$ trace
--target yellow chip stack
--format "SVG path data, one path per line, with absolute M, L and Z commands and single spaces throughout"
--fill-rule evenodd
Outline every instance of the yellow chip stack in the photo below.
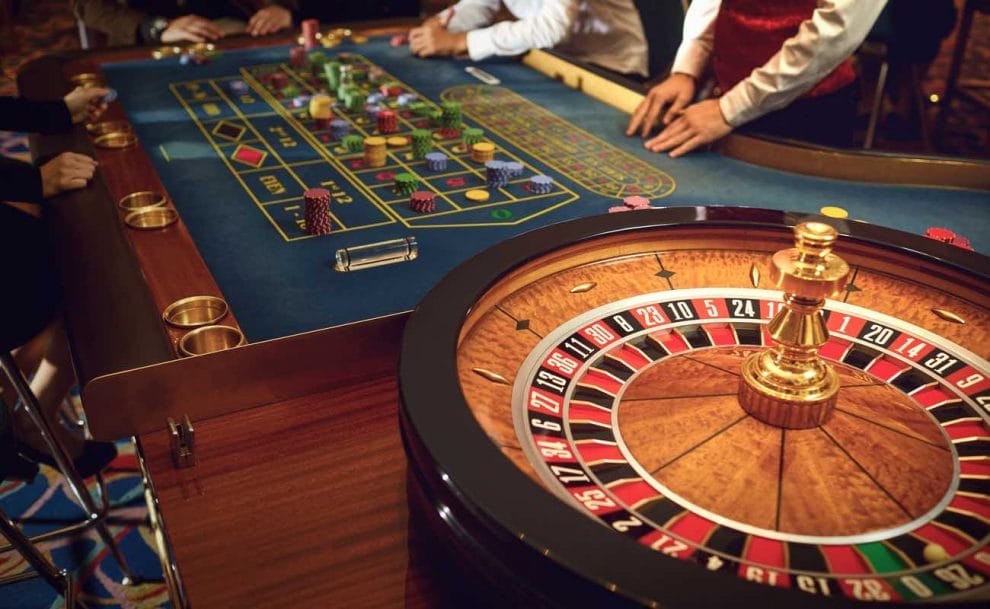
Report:
M 387 148 L 387 140 L 383 137 L 374 136 L 368 137 L 364 140 L 364 161 L 366 166 L 371 167 L 381 167 L 386 164 Z
M 488 142 L 480 142 L 472 145 L 471 150 L 471 156 L 473 162 L 480 163 L 485 163 L 494 160 L 495 145 Z
M 316 94 L 310 99 L 309 106 L 309 113 L 312 119 L 325 120 L 332 118 L 332 100 L 329 95 L 321 94 Z

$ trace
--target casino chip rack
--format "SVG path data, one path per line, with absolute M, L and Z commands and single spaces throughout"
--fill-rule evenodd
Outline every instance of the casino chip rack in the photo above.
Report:
M 662 209 L 570 222 L 516 238 L 461 266 L 432 291 L 408 323 L 400 367 L 403 434 L 417 480 L 430 502 L 434 525 L 468 573 L 507 592 L 513 603 L 545 606 L 863 606 L 859 600 L 891 604 L 934 601 L 955 606 L 982 606 L 990 594 L 990 490 L 986 486 L 990 441 L 985 404 L 990 400 L 990 364 L 966 348 L 900 320 L 880 292 L 860 301 L 878 303 L 886 314 L 829 300 L 824 311 L 832 337 L 820 351 L 843 378 L 835 420 L 820 429 L 785 429 L 757 421 L 736 404 L 743 355 L 770 343 L 766 322 L 782 310 L 779 292 L 769 291 L 766 257 L 741 252 L 756 243 L 777 243 L 782 250 L 795 217 L 762 210 Z M 892 492 L 910 511 L 849 500 L 865 475 L 844 474 L 825 486 L 791 487 L 790 502 L 749 477 L 760 452 L 727 435 L 723 451 L 694 459 L 694 473 L 677 481 L 650 472 L 651 454 L 684 436 L 705 439 L 691 430 L 691 421 L 707 418 L 703 398 L 697 414 L 672 427 L 622 423 L 633 402 L 680 385 L 710 395 L 704 368 L 725 378 L 718 383 L 740 416 L 712 438 L 739 425 L 770 428 L 781 455 L 814 434 L 834 433 L 873 474 L 878 488 L 892 484 L 883 462 L 902 449 L 910 484 Z M 990 290 L 990 261 L 931 245 L 916 236 L 848 222 L 839 248 L 853 253 L 853 295 L 875 284 L 894 244 L 933 253 L 894 255 L 903 270 L 932 254 L 924 266 L 908 273 L 907 283 L 945 273 L 967 285 L 963 301 Z M 927 327 L 946 327 L 958 341 L 977 346 L 936 308 L 924 311 Z M 778 498 L 777 523 L 764 524 L 749 511 L 765 495 Z M 732 288 L 679 288 L 702 277 L 731 277 Z M 827 443 L 811 455 L 809 473 L 836 461 Z M 858 410 L 848 401 L 859 392 L 884 394 L 866 401 L 879 411 Z M 891 431 L 891 411 L 912 420 L 915 431 Z M 873 424 L 876 444 L 847 444 Z M 709 259 L 710 270 L 688 270 L 683 264 Z M 675 362 L 696 360 L 694 372 L 679 371 Z M 845 436 L 837 430 L 852 421 L 862 430 Z M 613 265 L 613 276 L 590 270 L 596 264 Z M 655 282 L 663 287 L 652 295 L 637 287 Z M 843 517 L 829 521 L 829 500 Z M 889 284 L 891 298 L 900 291 L 898 279 Z M 914 302 L 927 307 L 938 297 Z M 586 311 L 578 302 L 599 303 Z M 982 324 L 986 310 L 971 321 Z M 628 295 L 613 302 L 611 292 Z

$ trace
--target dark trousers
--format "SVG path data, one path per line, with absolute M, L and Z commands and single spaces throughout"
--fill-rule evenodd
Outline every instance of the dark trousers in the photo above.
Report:
M 24 344 L 44 329 L 56 312 L 60 301 L 60 290 L 58 276 L 50 254 L 46 232 L 40 220 L 0 201 L 0 267 L 3 273 L 0 280 L 5 286 L 2 308 L 4 314 L 0 318 L 0 349 L 9 351 Z
M 738 131 L 751 135 L 764 135 L 804 141 L 831 147 L 853 147 L 856 124 L 858 85 L 853 83 L 833 93 L 811 98 L 800 98 L 788 106 L 759 118 L 741 127 Z

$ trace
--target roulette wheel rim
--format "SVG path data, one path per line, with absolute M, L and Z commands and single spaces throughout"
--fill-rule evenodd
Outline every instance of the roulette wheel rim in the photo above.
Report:
M 773 588 L 710 572 L 692 563 L 657 556 L 657 552 L 620 536 L 559 499 L 551 490 L 538 486 L 500 452 L 473 415 L 458 381 L 457 352 L 463 322 L 485 293 L 513 270 L 567 245 L 639 232 L 694 227 L 729 229 L 785 229 L 805 220 L 821 218 L 810 214 L 748 208 L 714 207 L 676 207 L 580 219 L 533 231 L 496 245 L 455 269 L 428 293 L 407 323 L 400 357 L 399 378 L 403 439 L 410 457 L 410 466 L 432 509 L 452 534 L 448 540 L 461 553 L 474 553 L 475 572 L 489 570 L 513 579 L 517 588 L 552 606 L 646 606 L 705 607 L 720 603 L 758 603 L 762 606 L 864 606 L 852 599 L 823 597 L 788 589 Z M 824 219 L 839 230 L 842 242 L 855 242 L 924 259 L 988 281 L 990 277 L 990 258 L 917 236 L 856 221 Z

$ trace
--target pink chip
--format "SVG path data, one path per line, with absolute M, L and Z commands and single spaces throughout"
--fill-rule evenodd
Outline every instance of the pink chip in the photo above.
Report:
M 623 206 L 614 206 L 609 208 L 608 212 L 611 213 L 615 213 L 626 212 L 631 211 L 632 208 L 630 208 Z
M 623 199 L 623 204 L 630 209 L 636 209 L 640 208 L 649 207 L 650 203 L 650 200 L 644 197 L 640 196 L 629 196 Z
M 408 35 L 396 35 L 391 38 L 390 44 L 393 47 L 405 46 L 404 45 L 408 44 Z

